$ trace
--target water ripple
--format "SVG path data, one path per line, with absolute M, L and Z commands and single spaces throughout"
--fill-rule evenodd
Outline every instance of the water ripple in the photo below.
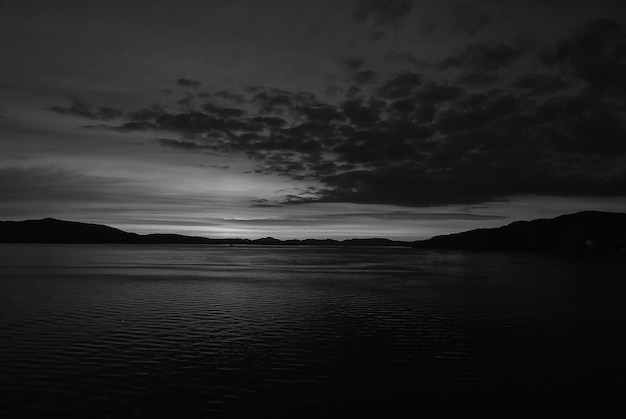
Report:
M 521 416 L 551 408 L 560 411 L 595 406 L 615 407 L 625 387 L 626 368 L 622 359 L 626 345 L 620 337 L 625 325 L 623 266 L 578 265 L 522 256 L 415 252 L 408 249 L 227 248 L 196 246 L 81 246 L 3 246 L 0 258 L 0 395 L 0 417 L 23 417 L 45 414 L 85 415 L 91 417 L 132 417 L 161 416 L 204 417 L 208 414 L 251 414 L 270 417 L 395 415 L 407 408 L 434 414 L 478 412 L 489 415 Z M 592 282 L 598 274 L 604 278 L 601 283 Z

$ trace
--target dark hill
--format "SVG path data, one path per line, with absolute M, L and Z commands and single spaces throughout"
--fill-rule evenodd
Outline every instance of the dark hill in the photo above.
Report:
M 21 221 L 17 222 L 9 221 L 0 222 L 0 242 L 21 243 L 133 243 L 138 242 L 140 236 L 136 234 L 127 232 L 103 225 L 89 224 L 59 220 L 51 218 L 46 219 Z
M 0 222 L 0 242 L 9 243 L 93 243 L 164 244 L 246 244 L 252 241 L 241 239 L 213 239 L 173 234 L 155 234 L 141 235 L 124 231 L 103 225 L 92 224 L 59 220 L 50 218 L 39 220 L 31 220 L 15 222 L 11 221 Z
M 414 242 L 414 248 L 482 250 L 537 251 L 620 251 L 626 248 L 626 214 L 589 211 L 560 216 L 552 219 L 541 219 L 530 221 L 518 221 L 499 228 L 487 229 L 480 229 L 454 234 L 434 237 L 428 240 Z
M 437 236 L 427 240 L 412 243 L 382 239 L 314 240 L 281 240 L 269 237 L 255 240 L 243 239 L 215 239 L 169 234 L 158 234 L 140 235 L 101 225 L 58 220 L 50 218 L 17 222 L 11 221 L 0 222 L 0 243 L 118 243 L 141 244 L 203 244 L 226 245 L 284 245 L 343 246 L 411 246 L 416 248 L 447 249 L 525 251 L 621 251 L 626 248 L 626 214 L 620 213 L 592 212 L 582 212 L 549 219 L 542 219 L 531 221 L 519 221 L 499 228 L 474 230 L 445 236 Z
M 297 245 L 320 246 L 411 246 L 410 242 L 402 242 L 383 239 L 353 239 L 344 241 L 307 239 L 303 240 L 281 240 L 270 237 L 255 240 L 231 238 L 223 239 L 216 239 L 170 234 L 156 234 L 140 235 L 101 225 L 58 220 L 50 218 L 40 220 L 10 221 L 0 222 L 0 243 L 90 243 L 151 244 L 201 244 L 224 245 L 275 245 L 288 246 Z

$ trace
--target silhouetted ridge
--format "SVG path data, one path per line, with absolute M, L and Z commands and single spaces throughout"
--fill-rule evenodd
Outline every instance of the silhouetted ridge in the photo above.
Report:
M 592 211 L 578 213 L 560 216 L 552 219 L 541 219 L 530 221 L 518 221 L 499 228 L 487 229 L 480 229 L 454 234 L 434 237 L 428 240 L 415 242 L 414 247 L 421 248 L 484 250 L 530 251 L 621 251 L 626 248 L 626 213 L 612 213 Z
M 254 240 L 233 238 L 217 239 L 170 234 L 157 234 L 139 235 L 103 225 L 64 221 L 51 218 L 16 222 L 12 221 L 0 222 L 0 242 L 7 243 L 118 243 L 141 244 L 202 244 L 225 245 L 284 245 L 333 246 L 412 246 L 416 248 L 523 251 L 570 251 L 574 250 L 597 251 L 626 251 L 626 214 L 588 211 L 558 217 L 551 219 L 541 219 L 530 221 L 518 221 L 499 228 L 473 230 L 455 234 L 434 237 L 428 240 L 418 241 L 412 243 L 381 238 L 349 239 L 340 241 L 328 239 L 281 240 L 269 237 Z
M 89 224 L 84 223 L 58 220 L 53 218 L 47 218 L 40 220 L 29 220 L 18 222 L 14 222 L 10 221 L 0 222 L 0 242 L 25 243 L 132 243 L 137 242 L 139 235 L 122 231 L 105 225 Z
M 139 235 L 102 225 L 65 221 L 49 218 L 40 220 L 14 221 L 0 222 L 0 242 L 7 243 L 92 243 L 147 244 L 201 244 L 224 245 L 293 245 L 326 246 L 340 245 L 349 246 L 411 246 L 410 242 L 393 241 L 386 239 L 354 239 L 342 241 L 327 239 L 283 240 L 269 237 L 254 240 L 233 238 L 217 239 L 170 234 L 157 234 Z

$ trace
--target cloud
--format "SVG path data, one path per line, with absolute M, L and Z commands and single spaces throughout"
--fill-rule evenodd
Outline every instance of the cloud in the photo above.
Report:
M 64 115 L 71 115 L 96 120 L 109 120 L 121 117 L 123 112 L 114 108 L 105 106 L 95 107 L 87 102 L 75 100 L 69 107 L 55 106 L 50 107 L 49 110 Z
M 375 71 L 369 70 L 363 70 L 365 71 L 360 71 L 353 73 L 351 77 L 354 83 L 361 86 L 373 83 L 377 80 L 378 76 Z
M 284 206 L 279 204 L 273 203 L 267 199 L 255 199 L 251 201 L 251 205 L 252 207 L 265 208 L 275 208 L 282 207 Z
M 278 202 L 252 202 L 254 206 L 285 205 L 318 202 L 344 202 L 422 206 L 487 202 L 521 194 L 613 196 L 622 195 L 626 184 L 626 105 L 589 84 L 584 88 L 551 67 L 550 71 L 523 74 L 501 88 L 477 87 L 466 90 L 462 85 L 434 80 L 424 75 L 410 72 L 395 75 L 371 84 L 371 88 L 327 102 L 310 93 L 259 86 L 228 93 L 242 96 L 244 101 L 236 107 L 219 102 L 215 93 L 206 93 L 213 101 L 183 109 L 155 106 L 138 109 L 125 115 L 122 124 L 108 127 L 119 130 L 144 130 L 167 135 L 155 142 L 162 146 L 192 153 L 214 153 L 242 156 L 252 161 L 254 173 L 276 175 L 316 185 L 313 189 L 285 196 Z M 465 70 L 502 68 L 517 60 L 522 52 L 504 44 L 499 46 L 475 47 L 455 52 L 448 66 Z
M 415 97 L 421 102 L 436 104 L 443 102 L 452 101 L 459 97 L 463 91 L 462 87 L 451 85 L 446 85 L 431 81 L 423 86 L 416 92 Z
M 501 79 L 501 72 L 519 61 L 528 52 L 520 46 L 499 42 L 492 42 L 480 44 L 471 44 L 456 50 L 438 64 L 442 70 L 451 70 L 457 73 L 457 77 L 456 82 L 467 87 L 486 87 L 492 85 Z
M 239 93 L 231 91 L 225 90 L 220 90 L 213 93 L 213 96 L 227 101 L 238 105 L 242 104 L 245 100 L 243 95 Z
M 473 3 L 465 2 L 455 3 L 451 10 L 451 15 L 453 27 L 453 31 L 458 32 L 470 37 L 476 35 L 486 27 L 492 23 L 493 18 L 490 14 L 486 12 L 480 7 Z
M 167 147 L 179 149 L 189 151 L 200 151 L 211 150 L 211 148 L 205 145 L 201 145 L 191 141 L 185 141 L 179 140 L 169 139 L 163 138 L 165 139 L 160 139 L 154 140 L 161 145 Z
M 250 131 L 267 129 L 270 130 L 275 130 L 284 126 L 288 123 L 286 120 L 282 118 L 274 116 L 257 116 L 248 120 L 249 122 Z
M 483 109 L 477 110 L 463 110 L 451 109 L 440 114 L 435 124 L 436 129 L 442 133 L 449 134 L 476 129 L 486 124 L 490 123 L 495 116 Z
M 441 65 L 443 69 L 452 68 L 462 69 L 468 72 L 475 72 L 479 73 L 493 71 L 509 66 L 521 58 L 527 52 L 520 47 L 506 43 L 494 43 L 473 44 L 457 50 L 443 61 Z
M 500 79 L 500 75 L 498 74 L 483 72 L 467 72 L 460 75 L 457 79 L 457 83 L 465 86 L 472 87 L 484 87 L 492 85 Z
M 237 118 L 242 116 L 247 112 L 243 109 L 222 107 L 211 103 L 206 103 L 201 107 L 204 111 L 217 117 L 225 119 L 233 118 Z
M 345 116 L 335 106 L 327 105 L 315 105 L 313 106 L 304 106 L 296 108 L 296 110 L 310 121 L 315 122 L 329 123 L 333 121 L 340 121 L 345 119 Z
M 359 70 L 365 62 L 362 59 L 353 57 L 352 58 L 348 58 L 346 59 L 340 60 L 341 65 L 343 66 L 345 70 L 349 72 L 353 72 Z
M 289 111 L 296 106 L 316 105 L 317 100 L 314 94 L 307 92 L 294 92 L 282 89 L 261 87 L 248 88 L 249 93 L 254 93 L 250 101 L 254 104 L 258 106 L 261 113 L 267 113 L 280 114 L 284 112 Z
M 542 56 L 543 62 L 552 67 L 560 67 L 564 74 L 578 77 L 597 89 L 601 89 L 606 93 L 615 93 L 621 95 L 626 94 L 626 61 L 624 57 L 626 53 L 626 26 L 606 18 L 600 18 L 579 26 L 572 31 L 570 37 L 559 42 L 554 46 L 546 50 Z
M 166 131 L 188 135 L 203 134 L 210 132 L 222 132 L 231 129 L 235 129 L 243 127 L 239 121 L 235 119 L 246 113 L 243 110 L 231 108 L 224 108 L 210 104 L 206 104 L 201 107 L 206 113 L 194 110 L 172 113 L 174 112 L 168 112 L 159 107 L 143 108 L 127 114 L 128 121 L 119 126 L 109 127 L 121 132 L 136 131 Z
M 145 108 L 141 108 L 134 111 L 130 112 L 126 115 L 128 120 L 135 121 L 147 121 L 155 119 L 166 111 L 160 106 L 158 105 L 152 105 L 151 107 Z
M 395 76 L 378 88 L 378 95 L 386 99 L 397 99 L 410 96 L 418 86 L 422 85 L 423 77 L 419 74 L 407 72 Z
M 416 57 L 414 55 L 407 53 L 395 51 L 388 51 L 385 55 L 385 60 L 395 63 L 402 64 L 406 65 L 407 64 L 413 67 L 426 68 L 430 67 L 430 63 L 426 61 Z
M 387 33 L 379 30 L 377 31 L 372 31 L 369 33 L 368 40 L 373 43 L 384 39 L 387 37 Z
M 536 115 L 538 126 L 535 133 L 546 141 L 556 150 L 562 152 L 601 156 L 608 159 L 626 154 L 626 125 L 624 121 L 625 114 L 624 109 L 616 109 L 588 91 L 584 91 L 576 96 L 559 96 L 552 99 L 538 107 Z
M 410 14 L 413 4 L 411 0 L 355 0 L 353 8 L 352 15 L 355 21 L 359 23 L 366 21 L 372 21 L 374 25 L 390 25 L 398 22 L 405 17 Z
M 114 126 L 114 127 L 103 125 L 90 126 L 87 128 L 97 128 L 104 129 L 109 128 L 119 132 L 149 131 L 155 130 L 157 129 L 157 125 L 153 123 L 144 121 L 139 122 L 135 121 L 126 122 L 119 126 Z
M 383 106 L 382 102 L 376 101 L 366 102 L 360 99 L 351 99 L 342 103 L 341 107 L 342 111 L 346 117 L 351 123 L 361 126 L 370 126 L 376 124 L 381 119 L 381 106 Z
M 530 95 L 548 95 L 556 93 L 565 89 L 571 86 L 571 82 L 566 81 L 562 76 L 540 73 L 529 73 L 521 76 L 510 85 L 514 87 L 526 92 Z
M 195 88 L 201 86 L 201 83 L 197 81 L 192 80 L 183 78 L 179 78 L 175 81 L 177 85 L 182 87 Z

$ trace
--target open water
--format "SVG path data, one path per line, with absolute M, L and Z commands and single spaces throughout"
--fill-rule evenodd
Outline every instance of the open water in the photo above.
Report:
M 48 417 L 59 413 L 67 417 L 171 417 L 184 418 L 230 416 L 257 417 L 449 417 L 476 413 L 493 417 L 535 417 L 542 414 L 590 413 L 623 416 L 626 412 L 626 262 L 513 254 L 420 251 L 406 248 L 260 247 L 101 245 L 0 245 L 0 417 Z

